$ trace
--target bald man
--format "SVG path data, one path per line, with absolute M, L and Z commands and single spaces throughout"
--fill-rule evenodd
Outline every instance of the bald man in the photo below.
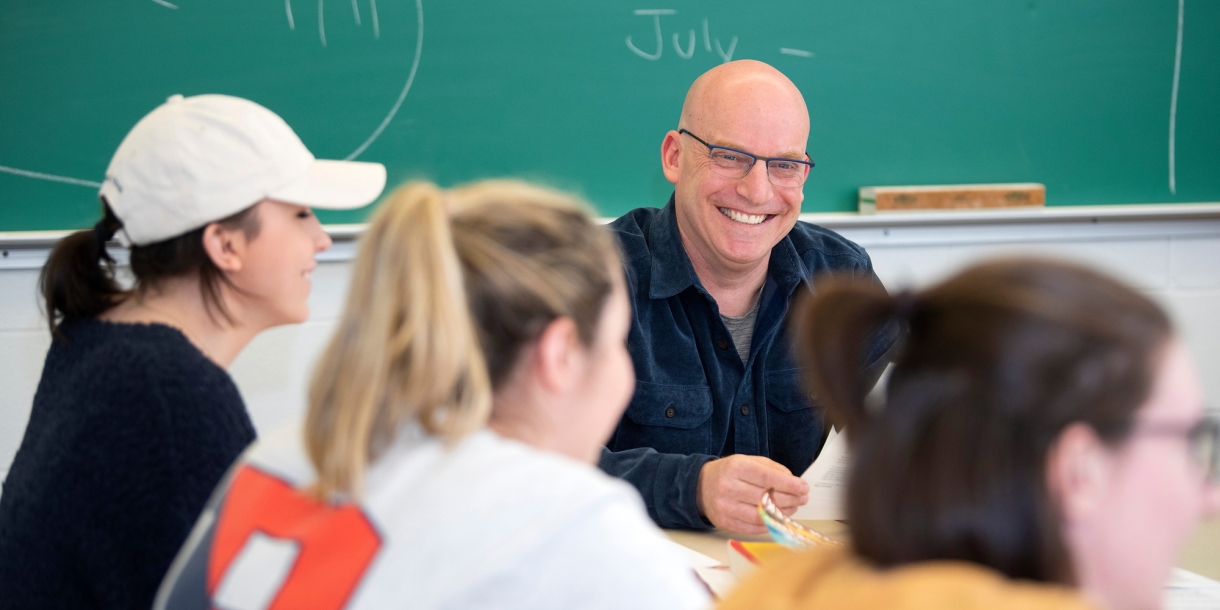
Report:
M 637 375 L 635 395 L 600 459 L 600 468 L 633 484 L 643 496 L 650 514 L 661 527 L 701 529 L 716 526 L 743 533 L 764 533 L 756 506 L 764 490 L 774 487 L 777 504 L 789 514 L 808 500 L 808 485 L 798 477 L 820 452 L 826 432 L 820 410 L 804 392 L 791 353 L 784 321 L 791 301 L 815 275 L 829 271 L 851 272 L 876 282 L 868 255 L 859 246 L 826 229 L 798 221 L 806 178 L 814 165 L 806 153 L 810 117 L 799 89 L 783 74 L 761 61 L 736 61 L 715 67 L 695 80 L 686 97 L 677 129 L 667 132 L 661 144 L 662 170 L 675 189 L 665 208 L 636 208 L 611 224 L 621 241 L 635 315 L 628 340 Z M 879 331 L 862 364 L 878 375 L 897 336 L 896 327 Z

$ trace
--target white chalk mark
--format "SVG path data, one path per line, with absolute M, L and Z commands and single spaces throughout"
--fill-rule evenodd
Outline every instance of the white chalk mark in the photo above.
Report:
M 796 56 L 801 57 L 814 57 L 814 53 L 808 51 L 796 49 L 788 48 L 780 48 L 779 50 L 781 54 Z
M 689 30 L 689 43 L 686 51 L 684 52 L 679 44 L 679 36 L 676 32 L 672 36 L 673 43 L 676 51 L 679 56 L 685 59 L 690 59 L 693 55 L 695 47 L 695 34 L 694 30 Z
M 415 51 L 415 57 L 406 83 L 399 96 L 387 115 L 369 138 L 354 151 L 346 157 L 346 160 L 353 160 L 365 151 L 382 133 L 397 113 L 405 99 L 412 85 L 418 69 L 422 52 L 424 29 L 422 0 L 416 0 L 417 18 L 418 24 L 417 39 Z M 376 17 L 373 22 L 376 23 Z
M 1179 90 L 1183 37 L 1184 7 L 1184 0 L 1179 0 L 1178 7 L 1177 36 L 1176 40 L 1175 59 L 1172 87 L 1170 115 L 1169 120 L 1169 188 L 1172 194 L 1176 194 L 1175 144 L 1176 132 L 1176 110 Z
M 379 39 L 379 25 L 378 14 L 375 0 L 370 0 L 370 7 L 371 11 L 374 34 L 375 39 Z
M 20 169 L 4 166 L 0 166 L 0 172 L 30 178 L 49 181 L 76 185 L 94 188 L 100 188 L 103 183 L 74 178 L 43 173 Z
M 352 0 L 352 6 L 356 25 L 361 25 L 361 18 L 358 6 L 358 0 Z
M 406 82 L 397 99 L 385 117 L 371 135 L 354 151 L 346 157 L 347 161 L 354 159 L 364 152 L 384 131 L 401 107 L 416 77 L 422 54 L 423 34 L 423 17 L 422 0 L 416 0 L 418 28 L 414 59 Z M 27 178 L 75 185 L 92 188 L 101 188 L 101 182 L 87 180 L 21 169 L 0 165 L 0 172 Z M 291 4 L 291 0 L 285 0 L 285 7 L 290 29 L 295 29 Z M 375 0 L 370 0 L 375 36 L 378 31 L 378 19 Z M 319 0 L 320 36 L 325 47 L 325 36 L 321 24 L 323 0 Z
M 327 46 L 325 33 L 324 20 L 324 0 L 318 0 L 318 21 L 320 40 L 323 47 Z
M 670 9 L 638 9 L 633 12 L 638 16 L 652 16 L 654 21 L 654 26 L 657 45 L 657 50 L 655 54 L 647 53 L 641 50 L 632 43 L 632 36 L 628 35 L 626 39 L 626 43 L 629 49 L 639 56 L 645 59 L 654 61 L 659 59 L 663 52 L 663 40 L 660 19 L 660 15 L 671 15 L 676 13 L 676 10 Z
M 703 32 L 704 46 L 707 53 L 712 51 L 710 35 L 709 34 L 709 28 L 708 19 L 704 17 L 702 25 L 703 27 Z
M 164 0 L 151 0 L 160 5 L 172 9 L 176 9 L 180 8 L 178 6 Z
M 716 39 L 715 44 L 717 52 L 725 63 L 728 63 L 731 59 L 738 41 L 738 37 L 734 36 L 729 46 L 727 53 L 722 49 L 719 39 Z

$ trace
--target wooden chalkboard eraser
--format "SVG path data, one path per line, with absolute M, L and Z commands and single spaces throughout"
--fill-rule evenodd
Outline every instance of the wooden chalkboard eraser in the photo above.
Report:
M 858 211 L 863 214 L 907 210 L 936 210 L 1002 208 L 1045 206 L 1045 186 L 1037 183 L 1017 183 L 1013 184 L 937 185 L 927 186 L 894 186 L 860 187 L 858 197 Z

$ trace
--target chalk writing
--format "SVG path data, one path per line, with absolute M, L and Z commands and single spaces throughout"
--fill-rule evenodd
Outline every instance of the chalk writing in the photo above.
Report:
M 423 34 L 423 15 L 422 0 L 415 0 L 417 24 L 417 35 L 413 60 L 404 85 L 385 116 L 369 136 L 353 151 L 344 158 L 351 161 L 358 157 L 379 138 L 398 113 L 411 89 L 418 71 L 422 54 Z M 28 170 L 4 165 L 0 165 L 0 174 L 4 174 L 37 180 L 68 184 L 95 189 L 101 187 L 101 182 L 97 181 Z M 379 37 L 379 23 L 375 0 L 369 0 L 370 10 L 375 38 Z M 291 0 L 285 0 L 285 11 L 290 30 L 295 30 L 295 25 Z M 320 36 L 325 47 L 325 35 L 322 26 L 321 13 L 324 0 L 319 0 L 319 14 Z M 359 26 L 360 20 L 356 0 L 352 0 L 354 15 Z M 163 1 L 152 0 L 173 9 L 180 8 Z
M 318 0 L 318 27 L 320 43 L 323 47 L 327 47 L 324 13 L 324 0 Z M 375 0 L 369 0 L 370 12 L 372 20 L 373 35 L 374 39 L 379 39 L 379 19 Z M 290 30 L 295 32 L 295 22 L 292 7 L 292 0 L 285 0 L 285 6 L 287 22 Z M 362 21 L 358 0 L 351 0 L 354 20 L 356 25 L 361 27 Z M 178 8 L 161 0 L 152 1 Z
M 379 39 L 379 25 L 378 14 L 375 0 L 369 0 L 373 26 L 374 36 L 375 39 Z M 421 29 L 422 27 L 422 8 L 421 10 Z M 422 38 L 422 28 L 421 30 L 421 40 Z
M 324 20 L 324 0 L 318 0 L 318 20 L 319 34 L 322 46 L 326 47 L 325 29 Z
M 1177 36 L 1176 41 L 1174 70 L 1172 83 L 1171 104 L 1169 120 L 1168 158 L 1169 170 L 1169 188 L 1172 194 L 1176 194 L 1175 148 L 1176 130 L 1176 111 L 1179 87 L 1182 53 L 1184 6 L 1184 0 L 1179 0 L 1178 5 Z
M 418 70 L 422 51 L 424 28 L 422 0 L 416 0 L 417 19 L 418 27 L 414 59 L 406 82 L 398 97 L 389 112 L 370 136 L 354 151 L 344 159 L 348 160 L 354 159 L 364 152 L 382 133 L 393 119 L 403 103 L 412 85 Z M 374 28 L 377 23 L 377 16 L 374 3 L 373 18 Z
M 677 14 L 675 9 L 638 9 L 633 11 L 634 15 L 652 18 L 655 41 L 655 52 L 649 52 L 642 49 L 634 43 L 631 35 L 626 36 L 626 44 L 629 50 L 641 58 L 652 61 L 659 60 L 663 55 L 665 43 L 660 17 Z M 737 45 L 738 37 L 733 35 L 726 51 L 719 38 L 712 39 L 710 35 L 708 19 L 704 17 L 702 21 L 703 49 L 710 53 L 713 49 L 713 44 L 718 55 L 724 63 L 731 61 Z M 684 48 L 681 42 L 681 32 L 674 32 L 671 39 L 675 52 L 681 59 L 689 59 L 694 56 L 696 48 L 696 31 L 692 28 L 686 32 L 687 41 Z
M 672 9 L 637 9 L 633 13 L 638 16 L 653 16 L 657 46 L 657 51 L 654 53 L 646 53 L 633 44 L 631 35 L 627 35 L 626 42 L 629 49 L 639 56 L 645 59 L 654 61 L 660 59 L 663 52 L 663 41 L 660 20 L 660 15 L 671 15 L 677 12 Z
M 14 168 L 0 165 L 0 173 L 6 173 L 19 176 L 47 181 L 64 183 L 93 188 L 101 188 L 101 182 L 80 179 Z

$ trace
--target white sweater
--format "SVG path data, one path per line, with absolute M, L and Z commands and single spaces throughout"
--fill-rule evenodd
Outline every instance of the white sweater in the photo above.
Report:
M 585 464 L 500 437 L 489 430 L 478 431 L 451 448 L 411 426 L 370 470 L 360 505 L 319 503 L 302 492 L 316 476 L 303 451 L 299 426 L 271 435 L 250 449 L 205 511 L 162 586 L 157 607 L 249 609 L 277 607 L 382 608 L 624 608 L 691 609 L 708 607 L 709 597 L 684 558 L 650 521 L 634 488 Z

